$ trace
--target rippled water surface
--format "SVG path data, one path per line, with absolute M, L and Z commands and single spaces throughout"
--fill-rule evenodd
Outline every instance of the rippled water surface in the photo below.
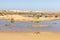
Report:
M 37 32 L 44 31 L 45 32 L 45 31 L 60 32 L 60 20 L 53 20 L 53 21 L 44 21 L 44 22 L 14 22 L 12 23 L 10 21 L 7 21 L 7 20 L 0 20 L 0 32 L 27 32 L 28 31 L 28 32 L 35 32 L 36 30 Z M 44 25 L 49 25 L 47 27 L 43 27 Z M 43 25 L 41 27 L 37 27 L 37 26 Z M 33 26 L 36 26 L 36 27 L 33 27 Z M 36 26 L 36 25 L 38 25 Z

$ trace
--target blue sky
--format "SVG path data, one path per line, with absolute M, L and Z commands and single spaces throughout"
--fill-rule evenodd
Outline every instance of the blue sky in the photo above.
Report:
M 0 0 L 0 9 L 7 9 L 12 10 L 10 9 L 15 10 L 15 9 L 18 10 L 33 10 L 46 11 L 59 11 L 60 13 L 60 0 Z

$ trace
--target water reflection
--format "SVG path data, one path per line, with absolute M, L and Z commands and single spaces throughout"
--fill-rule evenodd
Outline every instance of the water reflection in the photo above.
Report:
M 15 26 L 12 24 L 5 24 L 3 25 L 7 27 L 8 25 L 8 27 L 11 26 Z
M 0 33 L 1 31 L 6 32 L 36 32 L 47 31 L 60 32 L 60 20 L 53 21 L 49 21 L 39 22 L 38 23 L 34 22 L 17 22 L 11 23 L 10 21 L 4 20 L 0 20 Z M 55 23 L 56 23 L 56 24 L 55 25 Z M 58 24 L 57 25 L 57 23 L 58 23 Z
M 36 24 L 38 25 L 29 25 L 30 28 L 45 28 L 49 26 L 47 25 L 40 25 Z

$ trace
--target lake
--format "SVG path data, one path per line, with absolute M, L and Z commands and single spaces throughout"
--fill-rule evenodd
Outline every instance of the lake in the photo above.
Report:
M 47 21 L 39 22 L 15 22 L 11 23 L 10 21 L 4 20 L 0 20 L 0 32 L 47 32 L 45 31 L 51 32 L 49 31 L 54 32 L 60 32 L 60 20 Z M 34 27 L 30 27 L 33 25 L 49 25 L 46 27 L 40 27 L 42 28 Z

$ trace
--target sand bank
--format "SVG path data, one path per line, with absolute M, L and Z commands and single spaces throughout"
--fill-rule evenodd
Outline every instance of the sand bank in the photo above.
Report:
M 0 16 L 0 20 L 7 20 L 11 21 L 11 19 L 12 17 L 14 21 L 26 22 L 29 21 L 42 21 L 53 20 L 60 20 L 60 18 L 49 17 L 45 18 L 41 17 L 40 18 L 32 17 L 26 17 L 22 15 L 3 15 L 5 16 Z

